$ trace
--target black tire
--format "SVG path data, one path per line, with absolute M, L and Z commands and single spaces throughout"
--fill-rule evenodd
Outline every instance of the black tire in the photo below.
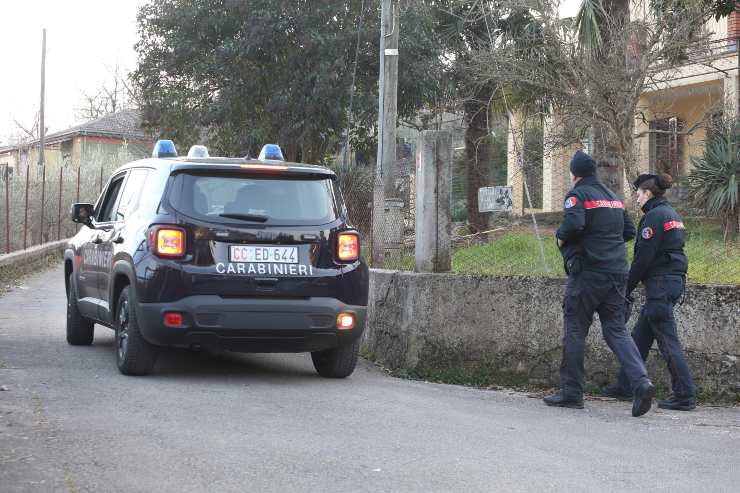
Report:
M 353 373 L 357 363 L 360 344 L 359 338 L 351 344 L 321 351 L 313 352 L 311 354 L 314 366 L 319 375 L 326 378 L 345 378 Z
M 74 274 L 70 273 L 68 281 L 69 287 L 67 295 L 66 339 L 69 345 L 91 345 L 94 337 L 94 322 L 80 314 L 77 303 L 78 299 L 76 285 L 74 278 Z
M 139 329 L 133 305 L 136 301 L 131 298 L 129 286 L 122 290 L 116 307 L 115 342 L 116 361 L 119 371 L 125 375 L 146 375 L 151 373 L 156 361 L 158 349 L 144 339 Z

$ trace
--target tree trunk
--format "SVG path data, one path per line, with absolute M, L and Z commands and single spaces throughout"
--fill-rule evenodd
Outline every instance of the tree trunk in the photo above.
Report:
M 488 224 L 488 216 L 484 213 L 480 213 L 478 209 L 478 189 L 488 184 L 488 171 L 490 163 L 490 155 L 489 136 L 487 113 L 487 106 L 477 101 L 471 101 L 465 104 L 465 119 L 467 123 L 465 138 L 467 205 L 468 222 L 475 231 L 486 231 Z
M 733 213 L 725 217 L 723 221 L 724 230 L 723 233 L 723 238 L 724 242 L 736 240 L 740 235 L 740 207 L 737 207 Z
M 284 156 L 288 162 L 297 162 L 298 156 L 298 152 L 299 148 L 298 145 L 293 142 L 287 144 L 284 148 L 285 154 Z
M 624 137 L 625 132 L 633 132 L 634 118 L 632 113 L 629 117 L 624 129 L 618 134 L 611 129 L 604 123 L 597 123 L 592 126 L 593 138 L 593 156 L 597 163 L 597 174 L 600 181 L 621 198 L 624 198 L 624 181 L 626 161 L 630 161 L 631 149 L 625 149 L 626 145 L 632 146 L 632 139 L 626 139 Z M 630 19 L 629 0 L 605 0 L 603 5 L 608 17 L 615 23 L 628 23 Z M 603 33 L 603 46 L 607 49 L 616 49 L 613 40 L 609 39 L 611 29 L 605 29 Z M 624 54 L 624 63 L 628 64 L 627 47 L 619 40 L 617 46 Z M 602 54 L 603 57 L 609 54 Z
M 592 141 L 593 145 L 593 157 L 597 164 L 597 178 L 612 191 L 623 199 L 624 193 L 623 179 L 624 173 L 624 160 L 620 157 L 619 147 L 610 142 L 611 133 L 605 125 L 594 125 L 592 129 L 593 135 Z

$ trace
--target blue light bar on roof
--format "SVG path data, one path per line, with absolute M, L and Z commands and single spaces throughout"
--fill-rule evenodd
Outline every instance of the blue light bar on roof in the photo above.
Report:
M 268 160 L 283 161 L 285 160 L 282 153 L 281 149 L 279 145 L 273 144 L 267 144 L 263 146 L 263 147 L 259 155 L 258 160 Z
M 171 140 L 161 139 L 156 142 L 152 153 L 152 157 L 157 158 L 177 157 L 177 152 L 173 141 Z

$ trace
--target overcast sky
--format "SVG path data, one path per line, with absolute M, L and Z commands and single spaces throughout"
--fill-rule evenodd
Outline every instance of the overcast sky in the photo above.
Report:
M 110 77 L 108 71 L 118 64 L 130 70 L 135 67 L 136 58 L 133 46 L 137 38 L 135 18 L 138 8 L 145 0 L 0 0 L 0 50 L 3 67 L 0 71 L 0 142 L 6 143 L 8 134 L 14 130 L 13 118 L 30 128 L 39 105 L 42 29 L 47 28 L 46 125 L 51 133 L 75 124 L 75 110 L 80 107 L 83 91 L 92 91 Z
M 136 17 L 138 9 L 147 0 L 0 0 L 0 52 L 2 56 L 2 68 L 0 72 L 0 145 L 7 144 L 8 136 L 15 130 L 14 119 L 30 128 L 39 105 L 42 28 L 47 28 L 46 101 L 45 123 L 50 132 L 62 130 L 76 123 L 76 111 L 81 105 L 83 91 L 92 92 L 111 77 L 110 72 L 117 64 L 128 71 L 135 68 L 136 58 L 133 46 L 137 40 Z M 563 16 L 574 15 L 581 0 L 563 0 Z

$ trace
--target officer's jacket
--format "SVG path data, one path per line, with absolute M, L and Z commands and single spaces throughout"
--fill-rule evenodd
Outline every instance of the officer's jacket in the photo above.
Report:
M 569 274 L 575 274 L 577 270 L 583 270 L 610 273 L 627 273 L 626 242 L 634 238 L 635 228 L 625 209 L 624 204 L 616 195 L 594 177 L 583 177 L 566 196 L 564 207 L 564 218 L 556 234 L 557 238 L 565 242 L 561 252 L 565 260 L 566 270 Z
M 685 275 L 688 267 L 688 260 L 683 250 L 685 238 L 685 228 L 681 217 L 672 207 L 664 197 L 654 197 L 644 204 L 643 209 L 645 214 L 639 224 L 639 233 L 634 249 L 634 256 L 629 276 L 627 290 L 628 294 L 634 290 L 638 283 L 654 276 L 670 274 Z

